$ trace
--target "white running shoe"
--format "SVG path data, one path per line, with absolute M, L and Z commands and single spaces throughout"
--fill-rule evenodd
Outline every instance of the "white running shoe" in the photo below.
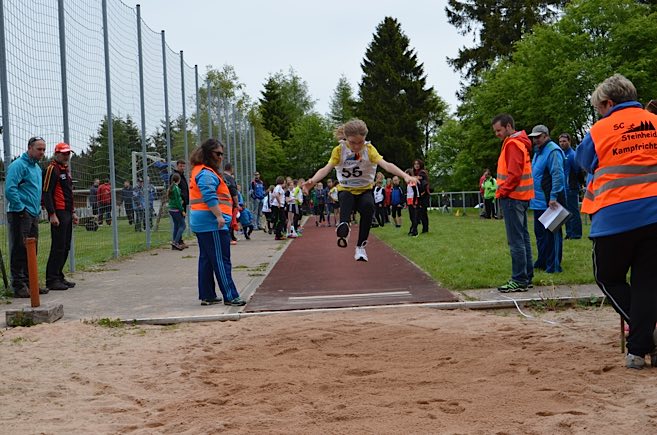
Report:
M 364 242 L 362 246 L 357 246 L 355 249 L 355 254 L 354 256 L 355 260 L 359 261 L 363 261 L 367 262 L 368 260 L 367 254 L 365 248 L 366 242 Z

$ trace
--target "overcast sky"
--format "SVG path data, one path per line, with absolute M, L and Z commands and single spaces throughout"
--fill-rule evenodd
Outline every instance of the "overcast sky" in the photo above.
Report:
M 175 51 L 183 50 L 186 62 L 190 65 L 198 64 L 200 72 L 205 72 L 208 65 L 218 68 L 225 64 L 232 65 L 252 99 L 258 99 L 265 79 L 272 73 L 294 69 L 299 76 L 307 82 L 311 95 L 316 101 L 315 109 L 322 114 L 328 113 L 330 100 L 341 73 L 346 76 L 356 93 L 362 73 L 360 65 L 377 25 L 388 15 L 398 19 L 424 67 L 428 85 L 434 87 L 440 96 L 448 102 L 453 112 L 456 107 L 460 76 L 447 65 L 446 57 L 455 57 L 460 47 L 472 44 L 472 38 L 461 37 L 445 19 L 445 0 L 326 0 L 322 1 L 282 0 L 223 1 L 213 0 L 145 0 L 139 1 L 123 0 L 130 6 L 141 4 L 142 19 L 155 31 L 165 30 L 168 45 Z

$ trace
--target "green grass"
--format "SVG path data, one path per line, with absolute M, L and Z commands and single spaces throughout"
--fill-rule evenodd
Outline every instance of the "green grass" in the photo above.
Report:
M 95 232 L 86 231 L 83 225 L 75 226 L 73 233 L 76 271 L 94 270 L 107 261 L 114 258 L 113 231 L 111 226 L 103 225 Z M 129 225 L 126 219 L 118 219 L 119 257 L 128 256 L 146 250 L 146 232 L 135 232 L 134 226 Z M 39 226 L 39 237 L 37 257 L 40 278 L 40 282 L 44 284 L 46 265 L 50 248 L 50 225 L 43 221 Z M 171 239 L 171 228 L 168 216 L 162 216 L 158 231 L 151 230 L 151 248 L 156 248 L 169 243 Z M 6 225 L 0 225 L 0 241 L 6 269 L 9 276 L 9 259 L 8 244 L 6 234 Z M 67 262 L 64 270 L 66 274 L 70 270 Z M 155 226 L 155 219 L 152 225 Z
M 495 287 L 507 281 L 511 274 L 511 263 L 503 220 L 487 220 L 479 218 L 477 210 L 468 210 L 467 215 L 459 217 L 437 211 L 429 211 L 429 220 L 430 232 L 416 238 L 408 236 L 409 222 L 408 213 L 404 211 L 402 228 L 397 229 L 387 223 L 383 228 L 373 228 L 372 233 L 423 269 L 438 282 L 449 289 L 470 289 Z M 541 271 L 535 271 L 534 285 L 553 285 L 594 283 L 592 272 L 591 243 L 588 239 L 589 225 L 583 225 L 584 237 L 579 240 L 564 240 L 562 267 L 564 272 L 552 275 Z M 529 230 L 533 248 L 534 260 L 536 256 L 535 238 L 533 234 L 533 215 L 529 213 Z

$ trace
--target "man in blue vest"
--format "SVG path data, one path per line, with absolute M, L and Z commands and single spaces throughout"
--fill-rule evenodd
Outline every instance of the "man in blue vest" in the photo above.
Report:
M 556 208 L 558 203 L 565 206 L 566 202 L 565 192 L 566 180 L 564 169 L 564 154 L 560 147 L 550 139 L 549 130 L 545 125 L 536 125 L 528 136 L 532 139 L 534 146 L 534 154 L 532 162 L 532 173 L 535 196 L 530 202 L 530 209 L 534 211 L 534 232 L 536 240 L 538 255 L 534 265 L 534 269 L 541 269 L 549 273 L 556 273 L 561 272 L 562 248 L 563 240 L 561 227 L 551 232 L 545 228 L 539 220 L 540 216 L 549 208 Z
M 559 145 L 564 152 L 565 158 L 565 165 L 564 169 L 566 177 L 566 200 L 567 204 L 563 204 L 571 214 L 571 216 L 566 223 L 566 239 L 581 239 L 582 235 L 582 224 L 579 206 L 579 193 L 581 182 L 583 179 L 583 172 L 581 168 L 575 160 L 575 152 L 571 146 L 571 136 L 567 133 L 562 133 L 559 137 Z
M 259 172 L 254 172 L 254 178 L 251 182 L 250 189 L 250 196 L 255 202 L 255 217 L 257 229 L 259 230 L 263 229 L 261 226 L 261 219 L 263 200 L 266 195 L 266 190 L 263 182 L 260 178 Z

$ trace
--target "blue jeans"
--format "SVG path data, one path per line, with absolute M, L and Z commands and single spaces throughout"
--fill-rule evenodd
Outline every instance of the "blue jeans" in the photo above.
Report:
M 183 216 L 180 210 L 169 210 L 169 213 L 172 219 L 173 223 L 173 237 L 172 241 L 175 243 L 181 243 L 183 234 L 186 228 L 185 218 Z
M 232 266 L 230 256 L 230 235 L 227 229 L 207 232 L 196 232 L 200 252 L 198 264 L 198 288 L 200 300 L 210 300 L 216 298 L 215 284 L 214 277 L 217 279 L 224 301 L 230 301 L 240 296 L 232 278 L 231 272 Z
M 527 212 L 529 205 L 529 201 L 518 200 L 510 198 L 500 198 L 500 206 L 503 213 L 512 264 L 512 280 L 522 284 L 526 284 L 531 283 L 533 276 L 533 266 L 531 244 L 528 229 Z
M 539 220 L 540 216 L 547 210 L 534 210 L 534 231 L 536 239 L 537 249 L 537 259 L 533 266 L 536 269 L 543 269 L 548 273 L 557 273 L 562 272 L 561 266 L 563 246 L 563 239 L 561 227 L 554 232 L 547 230 Z
M 579 198 L 578 191 L 574 189 L 568 189 L 566 193 L 566 200 L 567 204 L 564 205 L 571 214 L 571 217 L 565 222 L 566 232 L 566 237 L 570 239 L 580 239 L 582 236 L 582 224 L 579 206 Z

